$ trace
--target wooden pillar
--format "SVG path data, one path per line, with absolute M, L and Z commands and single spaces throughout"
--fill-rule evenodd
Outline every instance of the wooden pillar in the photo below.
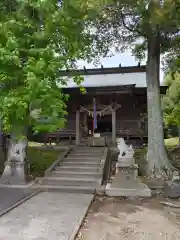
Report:
M 88 128 L 87 115 L 85 111 L 84 114 L 84 130 L 87 135 L 88 133 Z
M 115 145 L 116 145 L 116 112 L 115 108 L 112 108 L 112 144 Z
M 76 145 L 79 145 L 80 143 L 80 111 L 78 108 L 76 111 Z

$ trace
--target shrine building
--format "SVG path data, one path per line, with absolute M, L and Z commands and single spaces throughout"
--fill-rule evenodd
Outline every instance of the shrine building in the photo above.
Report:
M 106 144 L 116 144 L 116 137 L 122 137 L 130 141 L 134 140 L 143 142 L 147 142 L 148 135 L 147 114 L 147 99 L 146 76 L 146 66 L 142 66 L 138 65 L 138 66 L 106 68 L 86 69 L 67 71 L 61 71 L 60 75 L 68 78 L 66 87 L 63 86 L 63 92 L 64 92 L 70 95 L 67 105 L 67 113 L 68 111 L 67 122 L 65 128 L 60 130 L 56 133 L 60 139 L 70 137 L 75 139 L 76 145 L 80 145 L 83 140 L 94 134 L 106 137 Z M 84 80 L 81 85 L 86 89 L 86 93 L 84 94 L 80 91 L 80 87 L 76 85 L 72 78 L 72 77 L 78 75 L 83 76 Z M 165 94 L 166 90 L 166 86 L 161 86 L 161 94 Z

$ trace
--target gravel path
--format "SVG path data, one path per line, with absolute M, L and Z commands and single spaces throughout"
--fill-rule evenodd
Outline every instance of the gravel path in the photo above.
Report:
M 83 239 L 84 240 L 152 240 L 180 240 L 180 209 L 166 207 L 159 202 L 163 199 L 131 200 L 121 200 L 102 198 L 98 198 L 93 204 L 85 221 L 84 225 L 80 231 L 77 240 Z

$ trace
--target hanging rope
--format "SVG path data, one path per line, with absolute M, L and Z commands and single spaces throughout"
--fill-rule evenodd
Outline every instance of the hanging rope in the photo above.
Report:
M 106 112 L 110 109 L 111 109 L 113 104 L 110 105 L 106 107 L 102 110 L 101 111 L 97 111 L 96 114 L 101 116 L 105 114 L 105 112 Z M 81 109 L 88 113 L 88 115 L 93 117 L 93 111 L 87 109 L 82 106 L 80 106 Z
M 112 110 L 112 105 L 114 104 L 111 104 L 109 105 L 102 110 L 100 111 L 98 111 L 95 113 L 101 117 L 102 116 L 104 116 L 105 112 L 110 111 L 108 110 Z M 88 115 L 93 117 L 93 111 L 87 109 L 80 105 L 80 108 L 86 112 L 88 113 Z M 122 106 L 119 104 L 116 105 L 116 110 Z

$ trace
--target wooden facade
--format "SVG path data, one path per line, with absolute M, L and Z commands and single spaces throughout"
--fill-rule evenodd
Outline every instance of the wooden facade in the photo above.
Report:
M 93 98 L 96 102 L 97 114 L 97 129 L 94 131 L 102 135 L 109 136 L 115 145 L 116 137 L 122 137 L 128 139 L 140 139 L 146 141 L 148 132 L 147 125 L 147 90 L 145 86 L 138 87 L 138 84 L 124 82 L 119 85 L 113 86 L 103 86 L 99 85 L 91 87 L 85 85 L 86 94 L 82 94 L 78 87 L 68 87 L 62 90 L 70 96 L 67 106 L 67 110 L 68 114 L 66 127 L 58 131 L 59 137 L 71 137 L 76 139 L 76 144 L 80 143 L 81 139 L 86 137 L 93 132 Z M 83 70 L 73 71 L 62 71 L 61 74 L 65 76 L 70 76 L 79 74 L 84 75 L 94 75 L 97 80 L 100 75 L 106 76 L 109 75 L 113 77 L 113 74 L 119 74 L 120 78 L 125 74 L 132 73 L 145 73 L 146 69 L 145 66 L 137 67 L 111 68 Z M 161 87 L 161 93 L 165 93 L 166 87 Z M 138 82 L 138 78 L 134 81 Z
M 93 98 L 97 99 L 96 100 L 97 113 L 97 129 L 94 131 L 103 135 L 112 135 L 113 127 L 112 121 L 112 117 L 113 111 L 115 112 L 116 130 L 116 136 L 128 138 L 147 138 L 147 122 L 145 117 L 147 112 L 146 93 L 145 91 L 139 91 L 132 86 L 124 86 L 120 87 L 116 87 L 114 90 L 114 94 L 112 88 L 107 89 L 99 88 L 99 95 L 95 90 L 91 89 L 89 90 L 87 87 L 87 95 L 81 95 L 78 89 L 68 89 L 66 93 L 69 93 L 70 97 L 67 110 L 68 111 L 67 124 L 65 129 L 60 131 L 66 132 L 70 130 L 75 134 L 76 130 L 76 113 L 79 109 L 80 121 L 80 128 L 79 126 L 81 136 L 86 136 L 89 134 L 89 130 L 93 133 L 93 117 L 91 113 L 93 112 Z M 103 110 L 109 107 L 110 108 L 103 112 Z

